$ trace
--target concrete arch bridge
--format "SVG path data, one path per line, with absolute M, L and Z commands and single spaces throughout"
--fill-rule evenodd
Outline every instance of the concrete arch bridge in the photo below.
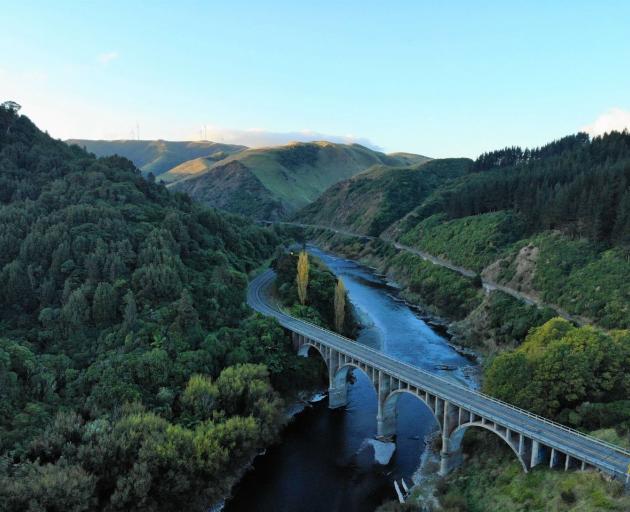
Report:
M 596 469 L 612 477 L 629 483 L 628 471 L 630 464 L 630 451 L 579 432 L 461 385 L 395 359 L 383 353 L 348 339 L 340 335 L 291 316 L 280 310 L 268 297 L 266 291 L 276 277 L 272 271 L 267 271 L 250 282 L 247 300 L 251 307 L 264 315 L 276 318 L 283 327 L 291 332 L 295 349 L 304 356 L 311 350 L 317 351 L 327 365 L 329 377 L 329 406 L 333 408 L 344 407 L 347 403 L 348 374 L 357 368 L 367 375 L 375 388 L 378 400 L 377 419 L 377 435 L 383 438 L 395 436 L 397 403 L 401 395 L 407 393 L 415 396 L 429 408 L 439 425 L 442 441 L 440 474 L 446 474 L 461 462 L 461 442 L 466 431 L 470 428 L 485 429 L 495 434 L 509 446 L 526 472 L 539 465 L 566 470 Z

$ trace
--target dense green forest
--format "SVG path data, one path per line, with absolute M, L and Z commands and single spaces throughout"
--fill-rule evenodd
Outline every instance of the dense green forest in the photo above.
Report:
M 567 321 L 559 318 L 554 318 L 530 332 L 523 344 L 514 350 L 504 352 L 494 358 L 485 373 L 484 384 L 486 391 L 497 397 L 534 412 L 570 425 L 591 431 L 603 428 L 615 427 L 621 436 L 627 436 L 630 444 L 630 382 L 627 377 L 627 370 L 630 366 L 630 331 L 602 331 L 589 326 L 577 328 Z
M 402 170 L 386 169 L 365 173 L 336 185 L 295 217 L 301 222 L 327 225 L 361 234 L 370 234 L 424 251 L 476 272 L 482 277 L 517 290 L 563 310 L 586 323 L 594 323 L 606 328 L 630 328 L 630 134 L 615 132 L 592 139 L 584 134 L 570 136 L 533 150 L 514 147 L 483 154 L 476 160 L 435 160 L 419 166 L 408 176 Z M 447 306 L 442 312 L 457 318 L 471 310 Z M 415 279 L 416 290 L 431 288 L 433 279 L 420 279 Z M 462 302 L 455 286 L 444 302 Z M 396 274 L 401 265 L 379 265 Z M 425 187 L 420 191 L 408 182 L 411 177 Z M 433 167 L 441 179 L 432 178 Z
M 130 161 L 117 157 L 97 159 L 78 148 L 54 140 L 37 129 L 27 118 L 0 108 L 0 314 L 0 511 L 160 510 L 202 510 L 228 490 L 244 464 L 274 437 L 283 421 L 282 393 L 294 391 L 297 371 L 301 382 L 316 382 L 319 375 L 308 360 L 294 356 L 289 338 L 273 321 L 251 315 L 244 303 L 247 274 L 271 256 L 279 241 L 274 231 L 256 227 L 243 219 L 196 206 L 186 197 L 143 178 Z
M 618 244 L 630 252 L 630 133 L 613 132 L 604 136 L 590 139 L 584 134 L 570 136 L 529 152 L 514 148 L 483 155 L 473 165 L 474 172 L 436 191 L 413 212 L 413 221 L 421 220 L 437 213 L 445 213 L 450 219 L 503 210 L 514 210 L 523 217 L 526 234 L 553 229 L 560 229 L 571 236 L 583 237 L 607 244 Z
M 301 210 L 294 216 L 294 220 L 308 224 L 333 225 L 357 233 L 372 236 L 377 236 L 393 223 L 401 218 L 419 204 L 421 200 L 428 196 L 438 187 L 468 173 L 472 165 L 472 160 L 461 158 L 422 161 L 407 167 L 396 167 L 376 166 L 347 180 L 334 185 L 315 201 Z

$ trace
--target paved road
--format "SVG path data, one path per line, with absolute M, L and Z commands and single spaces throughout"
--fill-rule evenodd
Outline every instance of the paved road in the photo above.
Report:
M 276 221 L 276 222 L 265 221 L 270 224 L 279 224 L 290 225 L 305 228 L 312 228 L 325 230 L 346 236 L 370 240 L 378 239 L 392 244 L 396 249 L 413 254 L 436 265 L 449 269 L 467 277 L 473 277 L 477 275 L 477 272 L 455 264 L 445 259 L 415 248 L 403 245 L 388 238 L 363 235 L 323 225 Z M 530 305 L 536 305 L 540 307 L 547 307 L 553 310 L 560 316 L 580 326 L 590 323 L 593 323 L 585 319 L 571 314 L 554 304 L 548 304 L 538 298 L 510 287 L 505 286 L 494 281 L 482 277 L 482 285 L 487 292 L 494 290 L 500 291 L 509 295 Z
M 274 317 L 285 328 L 319 342 L 394 376 L 414 386 L 419 387 L 485 418 L 518 432 L 545 445 L 556 449 L 577 459 L 582 460 L 610 474 L 623 479 L 630 464 L 630 451 L 582 434 L 568 428 L 507 404 L 443 378 L 395 359 L 383 353 L 327 330 L 291 316 L 279 310 L 269 297 L 268 291 L 275 278 L 274 272 L 269 270 L 254 279 L 248 289 L 247 302 L 253 309 L 266 316 Z

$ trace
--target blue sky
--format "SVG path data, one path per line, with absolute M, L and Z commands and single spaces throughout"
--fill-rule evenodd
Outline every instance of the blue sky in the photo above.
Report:
M 198 139 L 203 125 L 209 138 L 257 145 L 299 138 L 330 138 L 336 140 L 359 140 L 390 151 L 412 151 L 436 157 L 473 155 L 507 145 L 535 146 L 586 127 L 595 132 L 630 124 L 630 1 L 481 2 L 366 1 L 275 2 L 115 2 L 2 2 L 0 99 L 15 99 L 38 125 L 58 138 L 132 138 L 138 122 L 141 138 Z

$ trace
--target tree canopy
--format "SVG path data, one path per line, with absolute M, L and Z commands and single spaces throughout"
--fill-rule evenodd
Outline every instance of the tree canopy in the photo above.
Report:
M 0 305 L 0 511 L 45 510 L 204 510 L 227 491 L 243 465 L 274 437 L 282 421 L 282 401 L 277 391 L 295 390 L 296 373 L 305 374 L 304 382 L 317 382 L 318 370 L 292 353 L 291 340 L 275 322 L 252 315 L 244 303 L 248 272 L 270 257 L 280 240 L 273 229 L 256 227 L 244 219 L 197 206 L 188 199 L 146 179 L 128 160 L 118 157 L 96 158 L 79 148 L 52 139 L 11 109 L 0 109 Z

